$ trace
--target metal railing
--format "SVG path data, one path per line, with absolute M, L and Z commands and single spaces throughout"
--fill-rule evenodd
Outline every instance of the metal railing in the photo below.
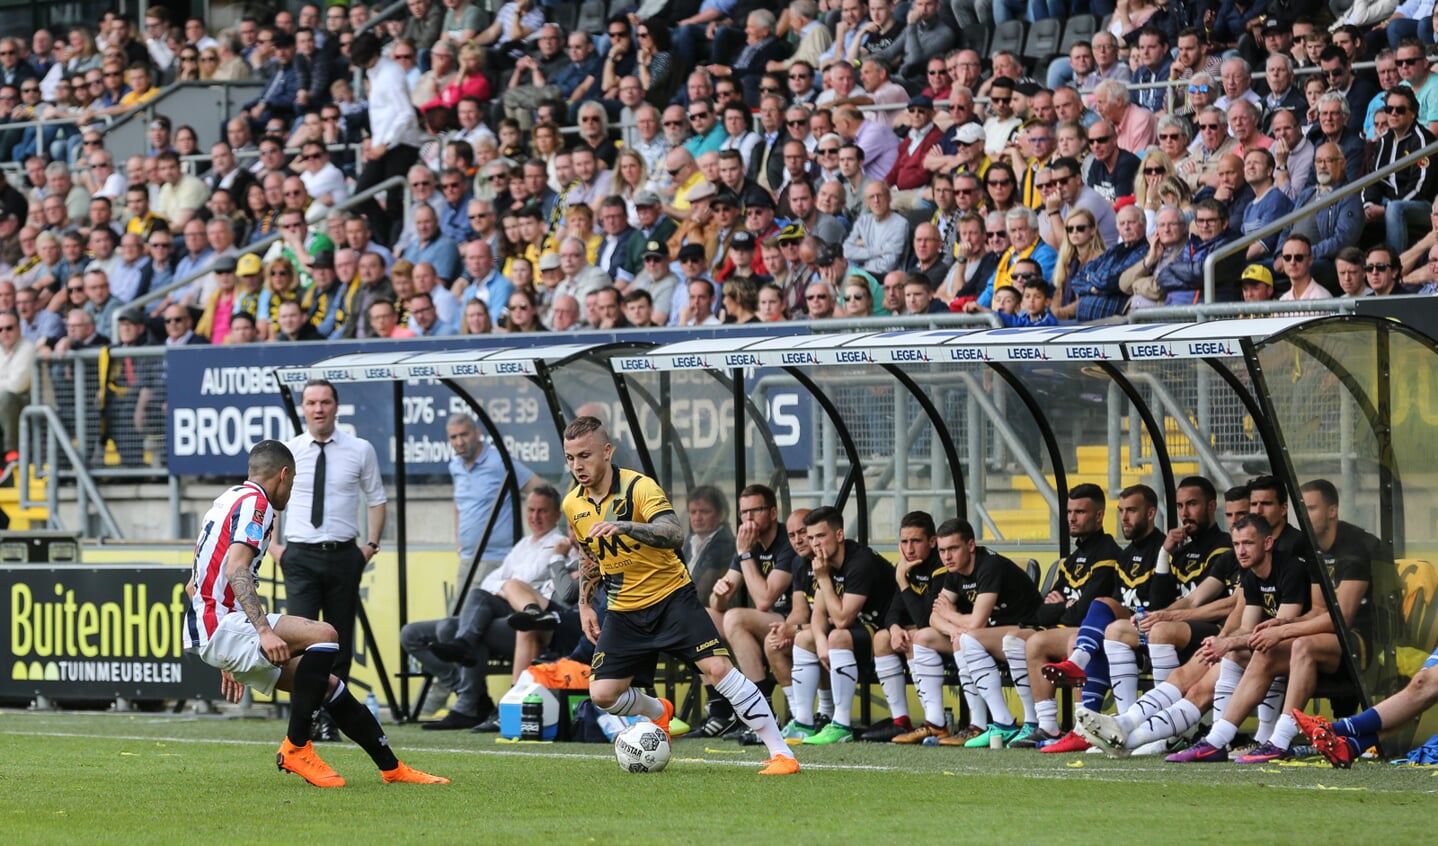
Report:
M 1246 234 L 1215 249 L 1203 261 L 1203 290 L 1205 303 L 1215 303 L 1216 284 L 1215 273 L 1219 261 L 1246 251 L 1251 244 L 1271 235 L 1277 234 L 1301 219 L 1310 217 L 1315 213 L 1355 194 L 1395 173 L 1431 156 L 1438 152 L 1438 140 L 1417 151 L 1359 179 L 1348 182 L 1332 191 L 1328 195 L 1302 206 L 1258 229 Z M 1290 310 L 1295 303 L 1286 303 L 1278 311 Z
M 1127 317 L 1129 323 L 1189 321 L 1200 322 L 1221 318 L 1300 314 L 1346 314 L 1356 312 L 1360 298 L 1336 297 L 1318 300 L 1209 303 L 1179 306 L 1163 306 L 1130 310 Z
M 359 205 L 396 187 L 404 189 L 404 209 L 400 212 L 405 215 L 413 201 L 406 177 L 394 176 L 350 197 L 330 210 L 331 215 Z M 130 306 L 146 306 L 187 287 L 210 273 L 210 269 L 204 269 L 148 293 L 131 301 Z M 252 254 L 261 255 L 282 236 L 277 233 L 235 251 L 237 255 Z M 112 320 L 111 337 L 118 337 L 118 313 Z
M 59 515 L 59 490 L 57 469 L 61 453 L 73 468 L 77 486 L 77 504 L 82 521 L 88 512 L 88 503 L 93 502 L 101 523 L 102 536 L 123 540 L 123 534 L 74 445 L 69 440 L 59 416 L 54 410 L 45 406 L 32 405 L 22 410 L 19 425 L 20 449 L 19 466 L 27 468 L 40 466 L 29 453 L 32 440 L 32 421 L 44 421 L 45 467 L 50 468 L 43 501 L 33 499 L 31 495 L 30 472 L 18 473 L 19 508 L 45 507 L 48 512 L 48 521 L 51 528 L 65 530 Z

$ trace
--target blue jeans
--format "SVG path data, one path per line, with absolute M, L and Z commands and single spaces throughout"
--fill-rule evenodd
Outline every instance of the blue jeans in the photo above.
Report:
M 1420 20 L 1406 19 L 1389 20 L 1385 30 L 1390 48 L 1396 50 L 1400 41 L 1407 37 L 1416 37 L 1426 44 L 1434 44 L 1434 35 L 1432 27 L 1432 16 Z
M 992 6 L 993 10 L 993 21 L 995 25 L 1001 24 L 1011 20 L 1024 20 L 1028 10 L 1028 0 L 993 0 Z
M 1387 245 L 1401 252 L 1406 251 L 1411 245 L 1409 233 L 1411 227 L 1421 227 L 1428 223 L 1433 204 L 1428 201 L 1391 201 L 1386 204 L 1384 215 L 1385 232 Z
M 1047 74 L 1046 87 L 1051 90 L 1073 83 L 1073 73 L 1070 60 L 1065 56 L 1061 56 L 1054 59 L 1048 66 Z

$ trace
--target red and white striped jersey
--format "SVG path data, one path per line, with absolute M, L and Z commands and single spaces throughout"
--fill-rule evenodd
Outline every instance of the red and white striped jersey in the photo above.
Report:
M 184 628 L 185 647 L 197 649 L 206 644 L 225 615 L 234 612 L 244 613 L 238 607 L 224 573 L 225 561 L 233 544 L 243 544 L 257 550 L 251 568 L 256 573 L 271 540 L 276 513 L 263 489 L 253 482 L 247 482 L 229 489 L 216 499 L 205 517 L 194 554 L 194 581 L 196 589 Z

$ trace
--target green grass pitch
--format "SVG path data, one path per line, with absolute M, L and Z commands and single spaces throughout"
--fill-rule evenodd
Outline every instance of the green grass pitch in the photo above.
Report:
M 710 740 L 676 740 L 673 760 L 663 774 L 632 775 L 620 771 L 605 745 L 496 743 L 492 735 L 423 732 L 416 726 L 389 727 L 391 743 L 404 762 L 452 778 L 452 786 L 383 785 L 368 758 L 353 744 L 317 744 L 322 756 L 350 782 L 341 790 L 319 790 L 275 769 L 272 758 L 285 725 L 275 720 L 204 718 L 161 715 L 40 714 L 10 711 L 0 714 L 0 827 L 9 843 L 287 843 L 762 844 L 1099 843 L 1427 843 L 1431 835 L 1438 770 L 1364 763 L 1346 772 L 1308 761 L 1295 766 L 1172 765 L 1153 758 L 1116 761 L 1097 756 L 856 744 L 798 750 L 805 770 L 798 777 L 762 778 L 756 774 L 763 749 Z

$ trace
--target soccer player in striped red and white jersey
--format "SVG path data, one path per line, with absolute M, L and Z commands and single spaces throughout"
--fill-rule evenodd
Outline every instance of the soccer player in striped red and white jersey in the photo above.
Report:
M 206 515 L 196 547 L 193 579 L 188 588 L 193 601 L 184 626 L 185 646 L 207 663 L 222 670 L 222 691 L 229 701 L 238 702 L 248 684 L 269 695 L 277 688 L 291 693 L 291 713 L 287 734 L 276 755 L 279 769 L 296 773 L 318 787 L 341 787 L 346 782 L 315 753 L 310 736 L 313 712 L 324 707 L 338 727 L 371 755 L 386 782 L 445 783 L 449 780 L 411 769 L 396 759 L 376 719 L 348 690 L 345 683 L 330 673 L 338 649 L 336 632 L 331 625 L 291 615 L 266 614 L 256 590 L 256 572 L 271 539 L 276 512 L 287 507 L 294 481 L 295 461 L 286 444 L 267 439 L 250 451 L 247 480 L 218 497 Z

